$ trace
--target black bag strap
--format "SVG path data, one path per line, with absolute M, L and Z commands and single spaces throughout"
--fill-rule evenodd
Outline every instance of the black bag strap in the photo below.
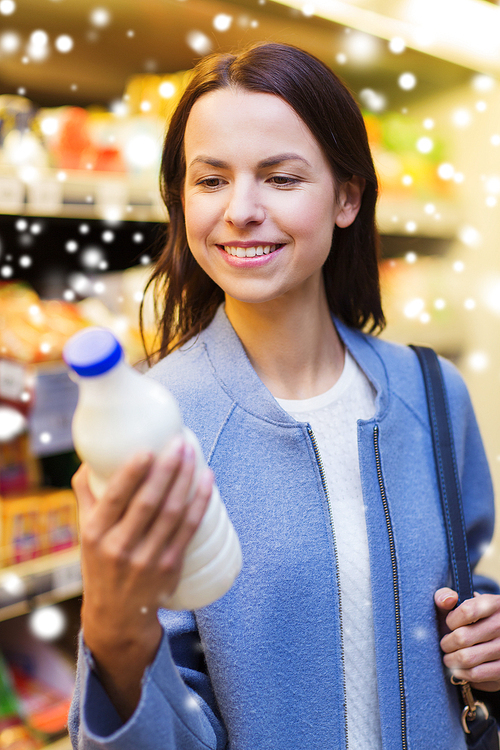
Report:
M 465 600 L 473 597 L 473 589 L 463 512 L 461 492 L 457 469 L 455 452 L 448 401 L 440 364 L 436 353 L 431 348 L 412 345 L 411 347 L 417 354 L 424 378 L 439 486 L 448 540 L 452 574 L 452 585 L 458 594 L 458 604 Z M 462 714 L 462 726 L 466 734 L 467 750 L 500 750 L 498 729 L 495 719 L 489 715 L 486 705 L 473 697 L 469 684 L 464 680 L 455 681 L 452 676 L 451 681 L 460 688 L 465 705 Z
M 457 468 L 448 401 L 438 357 L 432 348 L 412 345 L 411 347 L 417 354 L 423 373 L 427 398 L 440 493 L 448 539 L 452 577 L 452 587 L 458 592 L 458 603 L 473 597 L 473 586 L 468 551 L 460 485 Z

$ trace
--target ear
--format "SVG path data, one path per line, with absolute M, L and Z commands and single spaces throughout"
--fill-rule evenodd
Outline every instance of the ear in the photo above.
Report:
M 335 222 L 337 226 L 344 228 L 350 226 L 354 221 L 358 213 L 361 203 L 362 197 L 366 182 L 364 178 L 354 175 L 351 179 L 340 186 L 338 203 L 339 209 Z

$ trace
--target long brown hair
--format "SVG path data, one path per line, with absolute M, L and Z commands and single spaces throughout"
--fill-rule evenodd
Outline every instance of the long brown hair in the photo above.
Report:
M 330 252 L 323 269 L 327 298 L 331 311 L 347 325 L 360 329 L 369 326 L 370 333 L 381 329 L 386 325 L 381 305 L 378 266 L 379 238 L 375 221 L 375 212 L 378 184 L 362 115 L 351 93 L 335 74 L 320 60 L 297 47 L 274 43 L 260 43 L 237 54 L 217 53 L 204 58 L 199 62 L 171 120 L 164 143 L 160 175 L 161 193 L 169 213 L 166 244 L 156 263 L 147 287 L 152 283 L 159 327 L 157 356 L 161 358 L 199 333 L 210 323 L 224 298 L 224 292 L 198 265 L 188 247 L 181 196 L 185 174 L 184 137 L 188 117 L 195 101 L 207 92 L 231 86 L 254 92 L 275 94 L 288 103 L 307 125 L 326 155 L 336 180 L 341 183 L 356 175 L 366 180 L 360 209 L 354 222 L 346 228 L 336 227 Z

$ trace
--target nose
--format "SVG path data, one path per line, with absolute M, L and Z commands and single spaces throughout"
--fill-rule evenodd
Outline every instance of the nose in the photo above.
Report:
M 263 222 L 265 218 L 265 211 L 258 188 L 251 180 L 247 179 L 238 181 L 235 181 L 228 195 L 228 202 L 225 210 L 224 217 L 225 221 L 237 227 L 241 228 L 245 227 L 249 224 L 259 224 Z

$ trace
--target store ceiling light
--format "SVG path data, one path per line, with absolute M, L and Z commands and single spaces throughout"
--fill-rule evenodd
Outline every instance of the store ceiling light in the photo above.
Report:
M 480 0 L 394 0 L 390 3 L 385 0 L 315 0 L 314 9 L 315 16 L 370 34 L 389 41 L 395 37 L 402 39 L 406 46 L 471 69 L 496 74 L 500 73 L 500 7 Z M 278 3 L 300 11 L 304 4 L 303 0 L 273 0 Z

